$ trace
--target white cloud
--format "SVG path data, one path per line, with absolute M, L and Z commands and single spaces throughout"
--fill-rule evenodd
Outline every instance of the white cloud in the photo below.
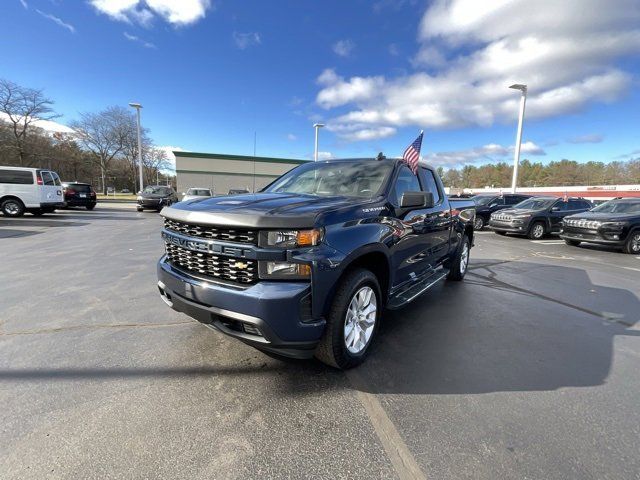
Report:
M 329 160 L 335 158 L 333 154 L 331 152 L 323 151 L 318 151 L 318 160 Z
M 398 45 L 394 43 L 392 43 L 388 45 L 387 49 L 389 54 L 393 56 L 398 56 L 400 55 L 400 51 Z
M 603 135 L 597 134 L 584 134 L 586 135 L 581 135 L 568 138 L 567 141 L 574 144 L 593 143 L 601 143 L 604 139 Z
M 473 125 L 488 126 L 496 122 L 514 122 L 517 116 L 519 96 L 507 87 L 513 83 L 526 83 L 529 87 L 527 118 L 544 118 L 578 111 L 590 102 L 614 102 L 629 89 L 633 79 L 619 60 L 634 57 L 640 48 L 640 3 L 635 0 L 510 0 L 494 0 L 483 2 L 472 0 L 437 0 L 427 8 L 420 25 L 418 51 L 411 62 L 419 71 L 394 77 L 378 75 L 343 78 L 334 69 L 326 69 L 317 79 L 321 87 L 315 102 L 324 109 L 344 108 L 348 111 L 327 122 L 335 126 L 361 124 L 363 130 L 378 128 L 380 133 L 386 134 L 384 127 L 418 126 L 425 128 L 453 128 Z
M 112 19 L 129 23 L 138 23 L 145 26 L 150 25 L 154 18 L 158 17 L 175 26 L 183 26 L 191 24 L 205 17 L 207 11 L 211 6 L 210 0 L 89 0 L 91 4 L 101 13 L 108 15 Z
M 156 48 L 156 45 L 150 42 L 144 40 L 138 37 L 139 36 L 132 35 L 124 31 L 123 35 L 127 40 L 141 44 L 143 47 L 148 48 Z
M 45 18 L 50 20 L 57 24 L 59 26 L 68 30 L 72 33 L 75 33 L 75 27 L 72 25 L 63 21 L 63 20 L 58 17 L 54 15 L 43 12 L 41 10 L 37 9 L 36 10 L 37 13 Z
M 433 165 L 440 166 L 446 166 L 451 168 L 461 166 L 472 163 L 484 163 L 511 160 L 514 150 L 513 146 L 508 147 L 497 144 L 489 144 L 464 150 L 440 152 L 428 153 L 422 157 L 424 161 Z M 543 156 L 547 153 L 539 146 L 531 141 L 522 142 L 521 149 L 521 155 Z
M 287 135 L 287 139 L 290 141 L 295 141 L 297 140 L 297 136 L 295 134 L 291 133 L 290 133 L 288 134 Z
M 31 125 L 42 129 L 47 132 L 52 133 L 60 133 L 71 134 L 75 133 L 74 130 L 67 126 L 57 122 L 50 120 L 39 120 L 37 119 L 33 121 L 32 120 Z M 3 112 L 0 112 L 0 121 L 9 121 L 9 115 Z
M 19 0 L 22 6 L 26 9 L 28 9 L 28 2 L 27 4 L 26 0 Z
M 355 44 L 352 40 L 348 39 L 343 39 L 345 40 L 340 40 L 335 43 L 332 48 L 334 52 L 339 56 L 343 57 L 347 57 L 351 55 L 351 54 L 355 48 Z
M 261 35 L 257 32 L 252 32 L 242 33 L 233 31 L 233 37 L 234 41 L 239 49 L 243 50 L 251 46 L 257 45 L 261 44 Z

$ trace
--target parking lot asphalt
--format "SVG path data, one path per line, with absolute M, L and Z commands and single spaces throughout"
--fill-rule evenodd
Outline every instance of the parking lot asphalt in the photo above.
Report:
M 161 218 L 153 212 L 136 213 L 132 205 L 98 205 L 95 211 L 71 210 L 42 217 L 0 220 L 0 479 L 82 478 L 245 478 L 610 479 L 640 479 L 640 374 L 640 258 L 596 247 L 569 247 L 555 237 L 536 242 L 479 231 L 466 281 L 438 285 L 406 308 L 387 314 L 367 363 L 345 374 L 312 361 L 282 361 L 265 355 L 167 308 L 157 294 L 155 265 L 163 250 L 159 233 Z

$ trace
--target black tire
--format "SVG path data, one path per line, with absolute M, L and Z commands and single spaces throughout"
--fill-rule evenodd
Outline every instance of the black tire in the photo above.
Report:
M 95 205 L 88 205 L 87 204 L 86 209 L 89 211 L 93 210 L 95 207 Z
M 315 351 L 316 358 L 328 365 L 340 369 L 348 369 L 356 366 L 363 362 L 367 356 L 378 329 L 381 317 L 382 305 L 382 300 L 379 282 L 373 273 L 366 269 L 358 268 L 347 273 L 338 286 L 327 319 L 327 325 L 322 337 Z M 351 302 L 359 291 L 366 287 L 370 287 L 375 296 L 376 306 L 375 319 L 372 331 L 368 340 L 360 352 L 354 353 L 347 349 L 345 334 L 345 326 L 347 319 L 347 311 Z
M 565 243 L 570 246 L 575 247 L 579 246 L 581 243 L 581 241 L 574 240 L 568 239 L 564 239 Z
M 534 240 L 539 240 L 543 238 L 545 234 L 545 227 L 543 222 L 538 222 L 533 223 L 529 229 L 527 237 Z
M 46 212 L 42 209 L 33 209 L 35 210 L 31 210 L 28 212 L 35 216 L 43 216 Z
M 474 230 L 479 231 L 483 230 L 485 223 L 484 219 L 480 216 L 476 216 L 474 223 Z
M 447 276 L 447 280 L 460 281 L 465 277 L 468 268 L 471 246 L 468 235 L 464 235 L 454 259 L 451 263 L 449 272 Z
M 497 231 L 493 231 L 497 234 L 502 236 L 506 236 L 506 233 L 508 232 L 503 231 L 499 231 L 495 230 Z
M 628 254 L 640 255 L 640 230 L 636 230 L 631 232 L 628 236 L 627 240 L 624 244 L 623 251 Z
M 0 205 L 0 209 L 3 215 L 7 217 L 20 217 L 24 215 L 25 211 L 25 207 L 23 203 L 18 199 L 13 198 L 9 198 L 2 201 Z
M 137 211 L 139 212 L 143 212 L 144 209 L 141 207 L 136 207 Z

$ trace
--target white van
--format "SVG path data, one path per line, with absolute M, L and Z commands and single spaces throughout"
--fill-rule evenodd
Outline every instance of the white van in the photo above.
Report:
M 40 215 L 53 212 L 57 208 L 65 207 L 61 182 L 57 173 L 44 169 L 0 166 L 0 210 L 4 216 L 13 217 L 22 216 L 26 211 L 35 215 Z

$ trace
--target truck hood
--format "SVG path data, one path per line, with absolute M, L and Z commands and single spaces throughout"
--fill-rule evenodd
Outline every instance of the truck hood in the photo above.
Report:
M 319 197 L 306 195 L 271 193 L 257 193 L 220 197 L 176 203 L 172 206 L 164 208 L 161 213 L 165 217 L 175 220 L 198 224 L 213 225 L 224 225 L 249 228 L 310 228 L 314 226 L 319 215 L 347 207 L 353 207 L 372 202 L 370 199 L 355 199 L 351 197 Z

